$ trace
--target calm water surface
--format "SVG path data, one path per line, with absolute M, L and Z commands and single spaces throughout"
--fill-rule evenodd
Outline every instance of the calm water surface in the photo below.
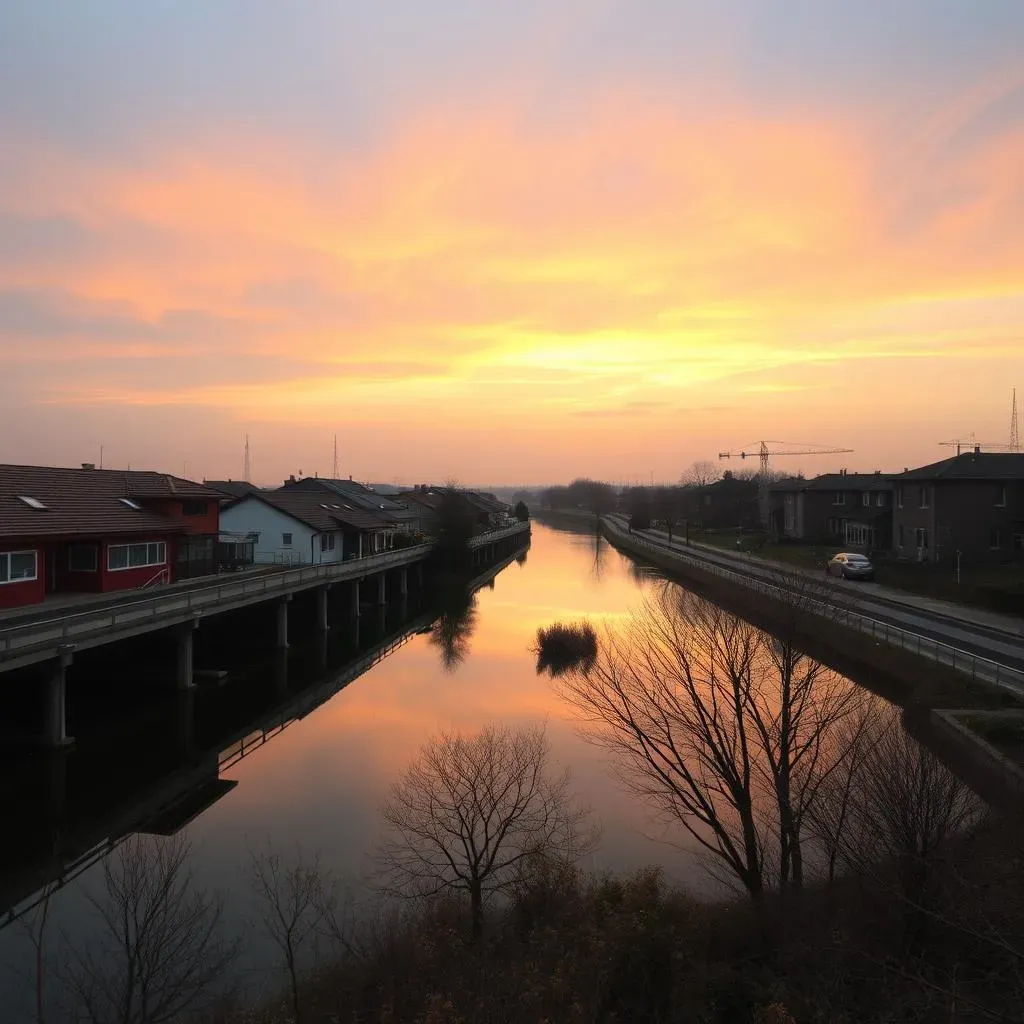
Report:
M 659 583 L 601 540 L 534 524 L 532 545 L 524 565 L 512 563 L 478 593 L 465 660 L 449 670 L 439 648 L 427 634 L 416 637 L 222 775 L 238 784 L 185 827 L 196 882 L 224 894 L 227 927 L 250 938 L 239 970 L 250 980 L 271 961 L 269 950 L 249 926 L 255 913 L 247 882 L 249 851 L 268 847 L 320 854 L 357 901 L 370 899 L 369 855 L 380 832 L 378 808 L 389 787 L 429 736 L 441 729 L 474 730 L 486 724 L 527 725 L 545 722 L 555 768 L 570 766 L 578 795 L 592 807 L 604 830 L 602 843 L 588 865 L 597 870 L 626 871 L 655 863 L 672 879 L 699 890 L 707 884 L 692 855 L 671 842 L 684 843 L 678 832 L 667 833 L 642 803 L 626 794 L 616 781 L 602 752 L 580 739 L 570 711 L 536 670 L 531 648 L 537 628 L 558 619 L 622 617 L 642 600 L 644 590 Z M 94 920 L 83 897 L 102 882 L 98 865 L 58 892 L 51 902 L 52 932 L 65 931 L 73 941 L 86 941 Z M 10 973 L 23 960 L 28 948 L 17 924 L 0 930 L 0 984 L 6 1007 L 13 1007 L 27 987 Z M 288 662 L 300 662 L 304 651 L 293 648 Z M 130 762 L 116 770 L 131 773 Z

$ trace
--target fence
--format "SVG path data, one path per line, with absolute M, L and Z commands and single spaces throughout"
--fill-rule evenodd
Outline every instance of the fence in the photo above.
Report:
M 1018 695 L 1024 694 L 1024 672 L 990 659 L 826 601 L 813 602 L 823 608 L 829 608 L 835 621 L 898 649 L 910 652 L 969 676 L 973 680 L 985 682 Z M 756 577 L 729 569 L 715 562 L 682 552 L 623 530 L 617 525 L 606 520 L 606 528 L 623 540 L 654 552 L 661 557 L 668 557 L 775 599 L 790 600 L 792 590 Z

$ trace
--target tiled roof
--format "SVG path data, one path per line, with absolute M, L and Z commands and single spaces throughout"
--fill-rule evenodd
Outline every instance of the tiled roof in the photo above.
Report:
M 812 491 L 831 491 L 852 490 L 891 491 L 893 487 L 891 475 L 871 473 L 828 473 L 806 480 L 785 480 L 771 486 L 770 490 L 777 492 Z
M 405 522 L 418 518 L 418 513 L 391 497 L 379 494 L 366 488 L 355 481 L 323 478 L 305 478 L 293 484 L 288 484 L 283 490 L 327 491 L 340 497 L 350 506 L 361 509 L 392 523 Z
M 936 480 L 1024 481 L 1024 453 L 971 451 L 894 476 L 897 481 Z
M 237 502 L 235 506 L 246 500 L 257 500 L 274 507 L 319 532 L 334 532 L 341 526 L 347 526 L 360 531 L 378 531 L 386 528 L 389 524 L 379 517 L 348 505 L 335 496 L 310 489 L 289 487 L 266 492 L 254 492 Z
M 425 492 L 421 491 L 402 492 L 398 497 L 405 503 L 411 502 L 416 503 L 432 511 L 436 510 L 443 501 L 443 495 L 434 491 Z
M 260 491 L 260 488 L 246 481 L 222 480 L 203 480 L 205 486 L 219 492 L 226 497 L 243 497 L 251 493 Z
M 192 481 L 168 475 L 145 471 L 95 470 L 9 465 L 0 465 L 0 537 L 10 538 L 94 536 L 184 531 L 184 525 L 149 509 L 134 508 L 118 499 L 197 498 L 218 498 L 217 493 Z M 31 499 L 45 507 L 39 508 L 21 498 Z

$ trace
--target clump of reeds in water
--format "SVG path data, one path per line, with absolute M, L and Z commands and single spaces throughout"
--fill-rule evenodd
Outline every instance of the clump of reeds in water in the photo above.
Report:
M 587 674 L 593 666 L 597 657 L 597 635 L 590 623 L 583 621 L 576 623 L 565 623 L 557 622 L 546 628 L 539 628 L 533 651 L 537 657 L 537 674 L 547 673 L 554 678 L 573 670 L 579 670 Z

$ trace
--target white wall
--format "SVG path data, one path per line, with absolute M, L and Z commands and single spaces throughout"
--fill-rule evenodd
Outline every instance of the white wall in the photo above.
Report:
M 311 541 L 315 531 L 267 504 L 254 498 L 247 498 L 220 512 L 220 525 L 224 530 L 258 534 L 254 550 L 254 560 L 256 564 L 278 563 L 309 564 L 311 560 Z M 319 543 L 314 541 L 313 558 L 319 562 L 321 556 Z M 282 536 L 285 532 L 292 535 L 291 546 L 284 546 Z M 340 555 L 340 537 L 335 551 L 327 555 Z
M 331 534 L 321 534 L 314 543 L 314 556 L 318 562 L 327 563 L 335 563 L 343 560 L 343 536 L 340 530 Z M 325 545 L 329 545 L 329 536 L 334 538 L 334 550 L 325 549 Z

